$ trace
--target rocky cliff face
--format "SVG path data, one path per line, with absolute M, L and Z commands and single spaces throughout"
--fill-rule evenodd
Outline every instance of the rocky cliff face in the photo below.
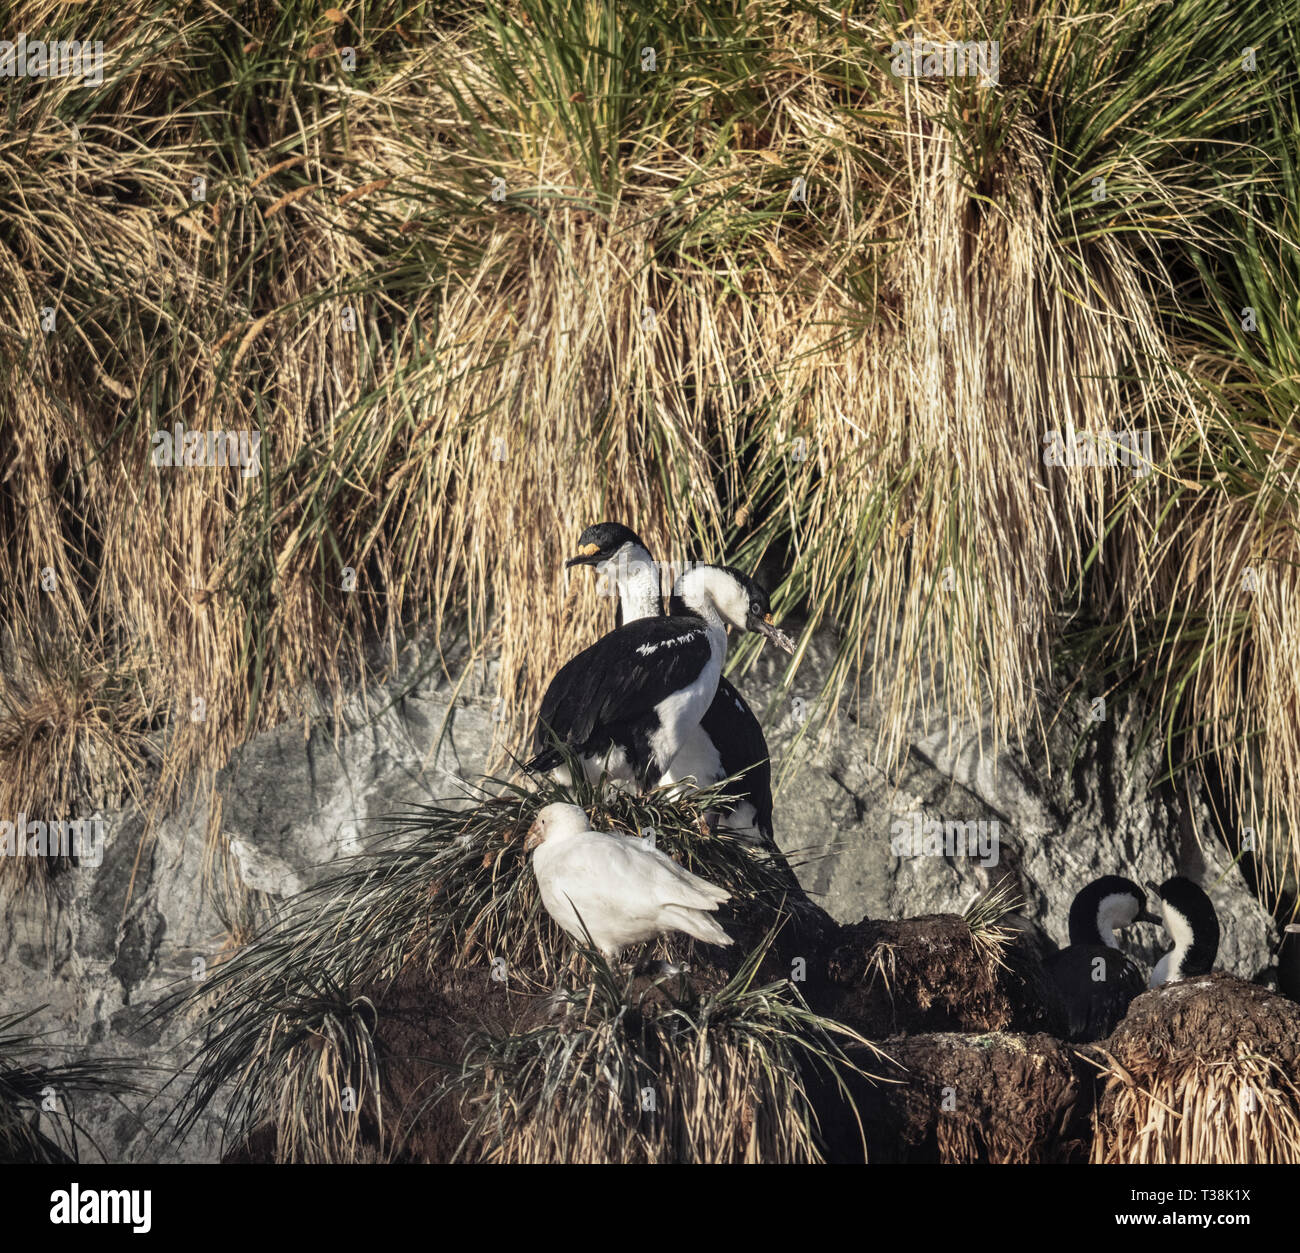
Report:
M 141 845 L 144 816 L 134 809 L 108 816 L 103 864 L 70 869 L 57 876 L 46 899 L 10 900 L 0 921 L 0 1011 L 42 1008 L 35 1022 L 49 1032 L 50 1058 L 113 1057 L 139 1063 L 139 1082 L 157 1095 L 76 1107 L 96 1146 L 84 1155 L 112 1160 L 210 1160 L 220 1153 L 220 1126 L 214 1115 L 178 1144 L 170 1137 L 166 1117 L 180 1092 L 174 1076 L 187 1060 L 199 1022 L 152 1021 L 149 1012 L 165 992 L 202 975 L 250 918 L 242 894 L 222 891 L 222 882 L 239 878 L 262 906 L 286 898 L 362 847 L 381 819 L 405 804 L 462 795 L 487 766 L 492 730 L 491 700 L 472 684 L 441 682 L 413 659 L 410 671 L 351 707 L 344 731 L 290 726 L 252 741 L 219 779 L 213 796 L 196 796 Z M 1143 882 L 1187 872 L 1208 888 L 1224 927 L 1219 967 L 1248 979 L 1267 963 L 1275 927 L 1214 837 L 1208 807 L 1196 792 L 1178 799 L 1153 783 L 1164 772 L 1156 750 L 1136 751 L 1138 715 L 1117 706 L 1096 723 L 1082 706 L 1058 719 L 1047 742 L 995 754 L 977 739 L 916 728 L 907 762 L 893 778 L 871 764 L 872 714 L 841 720 L 825 743 L 808 751 L 777 797 L 776 834 L 808 890 L 839 922 L 959 911 L 991 884 L 1009 876 L 1024 898 L 1023 921 L 1063 944 L 1070 899 L 1080 886 L 1102 873 L 1125 873 Z M 779 773 L 799 729 L 792 707 L 776 707 L 768 739 Z M 760 712 L 775 683 L 770 658 L 738 684 Z M 204 853 L 215 804 L 230 848 L 224 862 Z M 1132 951 L 1149 962 L 1159 954 L 1163 933 L 1148 927 L 1134 933 Z M 815 692 L 825 651 L 800 676 L 800 687 Z

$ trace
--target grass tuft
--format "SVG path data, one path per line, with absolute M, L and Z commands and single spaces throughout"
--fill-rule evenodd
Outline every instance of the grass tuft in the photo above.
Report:
M 844 1054 L 842 1044 L 851 1043 L 883 1056 L 852 1030 L 810 1011 L 791 982 L 753 986 L 767 944 L 757 946 L 725 988 L 701 996 L 672 978 L 639 988 L 632 978 L 622 982 L 592 949 L 585 953 L 593 978 L 555 996 L 551 1021 L 521 1035 L 476 1037 L 470 1041 L 459 1082 L 472 1113 L 459 1156 L 465 1160 L 514 1163 L 813 1163 L 823 1161 L 818 1120 L 807 1086 L 811 1070 L 820 1071 L 856 1114 L 846 1083 L 847 1074 L 871 1077 Z

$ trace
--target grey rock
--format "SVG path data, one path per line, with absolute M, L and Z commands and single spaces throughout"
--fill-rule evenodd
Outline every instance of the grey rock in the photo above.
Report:
M 879 711 L 839 719 L 830 734 L 795 752 L 806 711 L 787 700 L 774 704 L 767 723 L 776 776 L 787 762 L 797 763 L 777 794 L 776 835 L 810 894 L 841 922 L 961 911 L 990 886 L 1010 876 L 1023 899 L 1022 920 L 1062 944 L 1072 893 L 1097 874 L 1121 873 L 1158 882 L 1174 872 L 1190 873 L 1208 888 L 1225 925 L 1220 967 L 1249 979 L 1266 961 L 1273 924 L 1214 837 L 1208 806 L 1194 789 L 1179 796 L 1155 785 L 1163 768 L 1155 749 L 1137 751 L 1137 711 L 1113 706 L 1105 723 L 1091 724 L 1085 707 L 1067 709 L 1045 743 L 997 752 L 973 729 L 916 727 L 905 762 L 890 774 L 874 763 Z M 143 1066 L 141 1082 L 158 1091 L 187 1064 L 202 1023 L 151 1019 L 149 1012 L 167 992 L 201 976 L 221 955 L 227 932 L 205 876 L 205 844 L 212 798 L 197 792 L 143 842 L 144 816 L 133 807 L 107 817 L 104 861 L 61 873 L 48 896 L 10 901 L 0 916 L 0 1012 L 43 1006 L 36 1025 L 51 1032 L 49 1056 L 127 1058 Z M 351 702 L 338 729 L 322 715 L 305 737 L 299 724 L 251 740 L 215 781 L 231 870 L 257 892 L 282 899 L 320 879 L 382 829 L 380 821 L 410 803 L 470 799 L 469 787 L 487 768 L 493 729 L 490 672 L 475 671 L 464 684 L 446 681 L 416 651 L 390 685 Z M 214 1108 L 181 1145 L 170 1141 L 165 1116 L 181 1087 L 175 1082 L 159 1098 L 93 1102 L 77 1111 L 109 1160 L 213 1160 L 220 1154 L 222 1108 Z M 970 830 L 997 837 L 995 862 L 957 852 L 897 854 L 894 839 L 934 823 L 976 823 Z M 776 659 L 764 656 L 750 674 L 733 677 L 759 714 L 776 695 Z M 819 640 L 797 684 L 813 694 L 829 663 L 829 644 Z M 1161 935 L 1147 928 L 1133 952 L 1151 963 L 1161 950 Z

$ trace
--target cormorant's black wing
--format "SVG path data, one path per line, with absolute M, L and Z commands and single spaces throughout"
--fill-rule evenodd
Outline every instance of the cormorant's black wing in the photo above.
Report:
M 1284 932 L 1278 956 L 1278 989 L 1285 995 L 1296 1001 L 1300 1001 L 1300 933 Z
M 1108 1037 L 1126 1014 L 1129 1003 L 1145 990 L 1145 979 L 1140 968 L 1120 950 L 1106 946 L 1086 945 L 1070 945 L 1047 962 L 1047 974 L 1054 985 L 1056 1004 L 1052 1007 L 1057 1029 L 1070 1042 L 1090 1042 Z M 1094 969 L 1103 976 L 1094 980 Z M 1104 965 L 1093 967 L 1098 959 Z
M 582 749 L 604 725 L 633 722 L 649 715 L 666 696 L 692 683 L 711 657 L 707 628 L 699 619 L 643 618 L 612 631 L 566 663 L 547 687 L 533 734 L 531 769 L 544 768 L 550 763 L 551 736 L 576 749 Z
M 728 785 L 727 793 L 739 797 L 746 796 L 754 806 L 760 832 L 767 837 L 772 834 L 771 768 L 768 749 L 761 725 L 737 689 L 725 677 L 720 680 L 716 697 L 701 721 L 701 726 L 719 752 L 720 764 L 726 776 L 743 775 L 740 779 Z

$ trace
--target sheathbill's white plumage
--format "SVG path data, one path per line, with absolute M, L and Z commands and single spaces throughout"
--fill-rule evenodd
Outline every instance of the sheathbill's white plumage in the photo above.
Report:
M 584 926 L 596 948 L 613 962 L 625 947 L 651 939 L 667 931 L 680 931 L 706 943 L 728 946 L 733 941 L 709 913 L 729 899 L 730 893 L 689 872 L 642 838 L 593 831 L 581 807 L 556 802 L 541 809 L 529 832 L 524 849 L 533 853 L 533 868 L 544 907 L 557 924 L 581 945 L 587 943 Z

